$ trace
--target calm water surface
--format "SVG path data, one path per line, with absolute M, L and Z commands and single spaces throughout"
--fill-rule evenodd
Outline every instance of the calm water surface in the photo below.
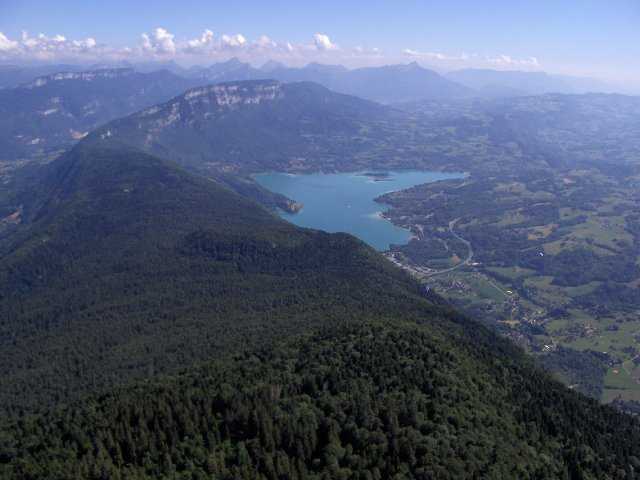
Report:
M 358 237 L 378 250 L 387 250 L 391 244 L 404 244 L 408 242 L 411 235 L 409 231 L 396 226 L 379 215 L 389 207 L 373 200 L 384 193 L 409 188 L 416 185 L 433 182 L 440 180 L 465 177 L 462 173 L 451 173 L 420 171 L 392 171 L 385 172 L 388 176 L 381 180 L 359 173 L 319 174 L 308 174 L 294 175 L 282 173 L 268 173 L 256 175 L 255 180 L 269 190 L 282 194 L 304 205 L 303 209 L 296 214 L 281 212 L 281 216 L 297 225 L 332 232 L 348 232 Z

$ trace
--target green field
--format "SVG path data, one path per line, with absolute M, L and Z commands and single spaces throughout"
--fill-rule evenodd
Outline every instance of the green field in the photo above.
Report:
M 480 178 L 421 187 L 421 196 L 414 192 L 405 200 L 401 191 L 388 198 L 393 207 L 389 217 L 411 218 L 422 227 L 429 242 L 429 232 L 436 232 L 439 238 L 445 236 L 450 219 L 460 219 L 455 231 L 471 243 L 477 263 L 443 277 L 435 277 L 429 281 L 436 290 L 459 307 L 490 322 L 507 323 L 518 341 L 535 352 L 550 344 L 563 346 L 576 351 L 608 352 L 601 360 L 610 373 L 600 381 L 604 387 L 603 400 L 615 398 L 612 381 L 620 381 L 626 373 L 614 374 L 611 366 L 628 361 L 640 344 L 634 334 L 640 330 L 640 290 L 640 257 L 640 221 L 637 217 L 640 201 L 626 179 L 591 169 L 578 168 L 542 177 L 525 170 L 507 180 L 498 174 L 492 179 Z M 625 383 L 625 399 L 640 394 L 640 384 L 633 381 Z M 434 265 L 428 250 L 421 250 L 422 258 L 413 259 L 416 264 Z

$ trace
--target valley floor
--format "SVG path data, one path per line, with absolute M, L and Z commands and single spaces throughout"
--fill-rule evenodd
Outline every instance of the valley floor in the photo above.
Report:
M 640 203 L 636 188 L 640 177 L 616 178 L 594 171 L 575 170 L 566 172 L 555 180 L 550 177 L 542 183 L 540 177 L 477 179 L 428 185 L 383 196 L 382 200 L 394 206 L 387 216 L 397 224 L 411 229 L 417 235 L 408 245 L 395 247 L 384 254 L 394 263 L 409 271 L 426 285 L 466 311 L 497 325 L 502 332 L 534 353 L 566 383 L 607 403 L 617 400 L 640 401 L 640 236 L 637 213 Z

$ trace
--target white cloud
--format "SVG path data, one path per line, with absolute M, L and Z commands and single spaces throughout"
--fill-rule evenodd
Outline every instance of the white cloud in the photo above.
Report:
M 199 38 L 194 39 L 187 41 L 186 52 L 193 53 L 204 52 L 213 48 L 215 40 L 214 34 L 211 30 L 207 29 L 202 34 Z
M 289 49 L 293 50 L 293 46 L 287 43 L 280 45 L 266 35 L 262 35 L 256 41 L 250 41 L 242 34 L 231 35 L 223 34 L 217 38 L 212 31 L 208 29 L 203 32 L 201 36 L 177 45 L 177 55 L 215 57 L 221 55 L 228 55 L 229 51 L 233 51 L 235 55 L 243 55 L 262 54 L 267 55 L 274 54 L 281 54 Z
M 225 34 L 226 35 L 222 35 L 221 40 L 222 46 L 228 48 L 237 48 L 245 46 L 247 42 L 246 38 L 242 34 L 238 34 L 230 36 Z
M 89 53 L 95 54 L 98 46 L 95 39 L 90 37 L 82 40 L 68 40 L 65 36 L 58 34 L 51 37 L 41 33 L 36 36 L 31 36 L 26 32 L 22 32 L 20 40 L 11 40 L 0 31 L 0 58 L 20 58 L 40 60 L 52 60 L 82 55 Z
M 382 60 L 384 57 L 381 52 L 378 48 L 369 48 L 361 46 L 356 46 L 347 51 L 343 52 L 350 57 L 356 59 L 361 59 L 369 62 L 373 62 L 377 60 Z
M 49 36 L 42 33 L 32 36 L 25 32 L 20 39 L 12 39 L 0 32 L 0 60 L 6 60 L 84 62 L 105 62 L 125 60 L 138 61 L 153 59 L 173 59 L 187 63 L 217 61 L 226 60 L 232 55 L 249 62 L 260 63 L 270 59 L 294 65 L 300 65 L 315 61 L 366 65 L 383 59 L 383 55 L 376 49 L 359 47 L 342 49 L 325 34 L 315 33 L 308 42 L 296 43 L 285 41 L 279 42 L 263 34 L 255 39 L 249 39 L 240 33 L 233 34 L 217 33 L 212 29 L 207 29 L 197 36 L 184 39 L 180 39 L 167 29 L 161 26 L 140 35 L 140 40 L 136 46 L 115 47 L 104 44 L 92 37 L 81 39 L 70 39 L 60 34 Z
M 404 49 L 403 52 L 404 55 L 416 58 L 420 58 L 428 60 L 441 61 L 464 61 L 468 60 L 473 57 L 477 57 L 477 55 L 469 55 L 465 53 L 457 55 L 449 55 L 438 52 L 423 52 L 415 50 L 409 49 Z
M 295 43 L 284 40 L 276 41 L 265 35 L 250 40 L 239 32 L 233 35 L 206 29 L 198 36 L 180 39 L 165 28 L 158 27 L 148 33 L 142 33 L 140 42 L 136 46 L 115 47 L 104 44 L 92 37 L 81 39 L 70 39 L 60 33 L 51 36 L 41 33 L 34 36 L 24 32 L 20 38 L 12 39 L 0 31 L 0 60 L 91 62 L 106 62 L 124 60 L 173 59 L 187 63 L 203 63 L 226 60 L 231 56 L 236 56 L 245 61 L 260 63 L 270 59 L 294 65 L 302 65 L 314 61 L 324 63 L 341 63 L 351 66 L 358 66 L 393 63 L 408 57 L 445 68 L 459 68 L 466 67 L 508 69 L 540 69 L 540 63 L 536 57 L 520 59 L 504 54 L 490 56 L 463 53 L 453 54 L 431 51 L 422 51 L 408 48 L 396 53 L 383 53 L 379 49 L 359 46 L 342 48 L 325 33 L 315 33 L 307 42 Z
M 277 43 L 269 38 L 269 37 L 265 35 L 261 35 L 255 43 L 255 45 L 259 48 L 264 49 L 277 48 Z
M 332 42 L 326 34 L 316 33 L 314 36 L 314 44 L 317 49 L 323 51 L 335 50 L 338 49 L 338 46 Z
M 424 52 L 411 49 L 404 49 L 402 53 L 406 56 L 423 60 L 445 66 L 454 67 L 497 68 L 507 68 L 536 69 L 540 67 L 540 61 L 535 57 L 531 57 L 524 59 L 519 59 L 503 54 L 492 56 L 485 56 L 475 53 L 471 54 L 463 53 L 456 55 L 451 55 L 438 52 Z
M 368 61 L 381 56 L 377 49 L 353 48 L 343 50 L 325 34 L 315 33 L 309 42 L 296 44 L 288 41 L 278 42 L 263 34 L 252 41 L 240 33 L 232 34 L 216 33 L 211 29 L 204 30 L 199 36 L 180 40 L 166 28 L 158 27 L 151 31 L 142 33 L 139 42 L 136 46 L 115 47 L 100 43 L 93 37 L 82 39 L 70 39 L 60 34 L 49 36 L 41 33 L 33 37 L 24 31 L 20 39 L 11 39 L 0 32 L 0 59 L 83 62 L 88 61 L 97 61 L 140 60 L 157 58 L 183 60 L 187 62 L 224 60 L 231 55 L 237 56 L 245 61 L 261 62 L 267 59 L 272 59 L 295 64 L 302 64 L 314 61 Z
M 18 47 L 18 42 L 9 40 L 1 31 L 0 33 L 0 52 L 5 52 L 17 49 Z
M 89 50 L 96 47 L 97 43 L 95 39 L 91 37 L 88 38 L 84 40 L 76 40 L 72 41 L 72 45 L 77 48 L 85 50 Z
M 146 33 L 141 34 L 142 42 L 141 46 L 143 50 L 148 53 L 160 55 L 171 55 L 176 53 L 176 45 L 174 41 L 175 36 L 167 31 L 166 29 L 160 27 L 156 28 L 151 36 Z

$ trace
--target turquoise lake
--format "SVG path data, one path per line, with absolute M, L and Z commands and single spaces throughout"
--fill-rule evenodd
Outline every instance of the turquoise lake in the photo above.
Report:
M 332 232 L 348 232 L 358 237 L 380 251 L 387 250 L 391 244 L 406 244 L 412 234 L 407 230 L 396 226 L 379 215 L 389 207 L 373 200 L 377 197 L 388 192 L 401 190 L 417 185 L 446 179 L 463 178 L 465 174 L 423 171 L 384 171 L 385 177 L 382 181 L 363 173 L 309 174 L 264 173 L 254 177 L 259 184 L 272 191 L 282 194 L 295 201 L 303 204 L 302 210 L 295 214 L 280 211 L 282 217 L 297 225 Z

